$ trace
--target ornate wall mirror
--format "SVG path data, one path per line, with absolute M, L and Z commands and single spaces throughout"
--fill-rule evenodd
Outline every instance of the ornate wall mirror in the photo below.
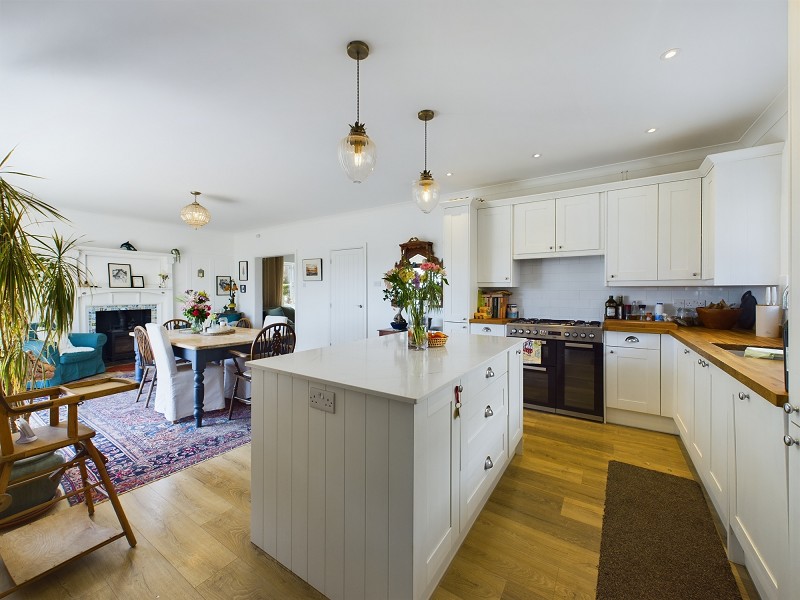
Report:
M 426 261 L 441 265 L 441 260 L 436 257 L 433 252 L 433 242 L 419 240 L 418 238 L 412 237 L 406 242 L 399 245 L 401 252 L 401 260 L 394 266 L 398 267 L 405 262 L 409 262 L 413 267 L 417 268 L 421 264 Z

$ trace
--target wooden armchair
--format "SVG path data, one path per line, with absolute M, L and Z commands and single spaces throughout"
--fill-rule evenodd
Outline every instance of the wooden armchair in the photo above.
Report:
M 0 520 L 0 526 L 39 514 L 59 501 L 83 493 L 88 514 L 78 505 L 57 512 L 0 535 L 0 555 L 8 572 L 12 587 L 0 590 L 0 598 L 10 594 L 26 583 L 39 579 L 57 568 L 125 535 L 131 548 L 137 544 L 105 466 L 107 460 L 96 448 L 91 440 L 96 431 L 78 422 L 78 405 L 83 401 L 137 388 L 136 382 L 110 377 L 31 391 L 7 397 L 0 390 L 0 512 L 11 506 L 13 491 L 32 481 L 47 477 L 58 481 L 67 469 L 78 467 L 83 486 L 62 496 L 57 496 Z M 33 471 L 11 481 L 12 469 L 16 461 L 50 453 L 71 446 L 76 454 L 61 465 Z M 39 410 L 49 410 L 48 425 L 32 428 L 36 439 L 28 443 L 18 443 L 22 434 L 12 433 L 11 421 Z M 98 524 L 91 517 L 94 513 L 92 489 L 100 486 L 104 488 L 121 528 L 112 528 Z M 99 483 L 89 483 L 86 460 L 93 462 L 100 477 Z M 59 419 L 65 407 L 66 421 Z

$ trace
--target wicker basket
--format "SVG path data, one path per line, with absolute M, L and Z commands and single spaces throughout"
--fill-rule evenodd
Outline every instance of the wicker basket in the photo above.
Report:
M 445 345 L 447 341 L 448 337 L 447 336 L 441 337 L 434 337 L 428 336 L 428 347 L 441 347 Z
M 702 325 L 707 328 L 725 330 L 730 329 L 737 323 L 742 309 L 737 308 L 733 309 L 712 309 L 699 306 L 696 310 L 699 319 Z

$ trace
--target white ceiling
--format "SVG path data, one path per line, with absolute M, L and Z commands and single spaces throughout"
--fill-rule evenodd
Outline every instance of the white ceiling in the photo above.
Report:
M 413 1 L 289 0 L 284 1 L 0 0 L 0 154 L 17 145 L 12 164 L 46 179 L 25 184 L 55 206 L 178 222 L 180 208 L 191 201 L 190 190 L 199 190 L 213 220 L 206 230 L 233 230 L 411 200 L 410 185 L 423 166 L 423 127 L 416 114 L 427 107 L 438 113 L 429 126 L 428 165 L 445 193 L 493 184 L 538 177 L 738 141 L 773 100 L 785 91 L 787 62 L 787 0 L 482 0 Z M 375 173 L 363 184 L 352 184 L 339 169 L 335 148 L 355 118 L 355 62 L 346 55 L 346 44 L 355 38 L 368 42 L 372 53 L 361 65 L 361 118 L 379 151 Z M 672 61 L 660 61 L 661 52 L 677 46 L 682 52 Z

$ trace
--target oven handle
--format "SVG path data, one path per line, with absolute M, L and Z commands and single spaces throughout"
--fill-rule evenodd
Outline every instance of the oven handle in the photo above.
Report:
M 594 347 L 594 344 L 588 343 L 577 343 L 566 342 L 565 347 L 583 348 L 587 348 L 590 349 Z
M 527 365 L 523 365 L 523 370 L 531 370 L 535 371 L 546 372 L 548 368 L 544 367 L 533 366 Z

